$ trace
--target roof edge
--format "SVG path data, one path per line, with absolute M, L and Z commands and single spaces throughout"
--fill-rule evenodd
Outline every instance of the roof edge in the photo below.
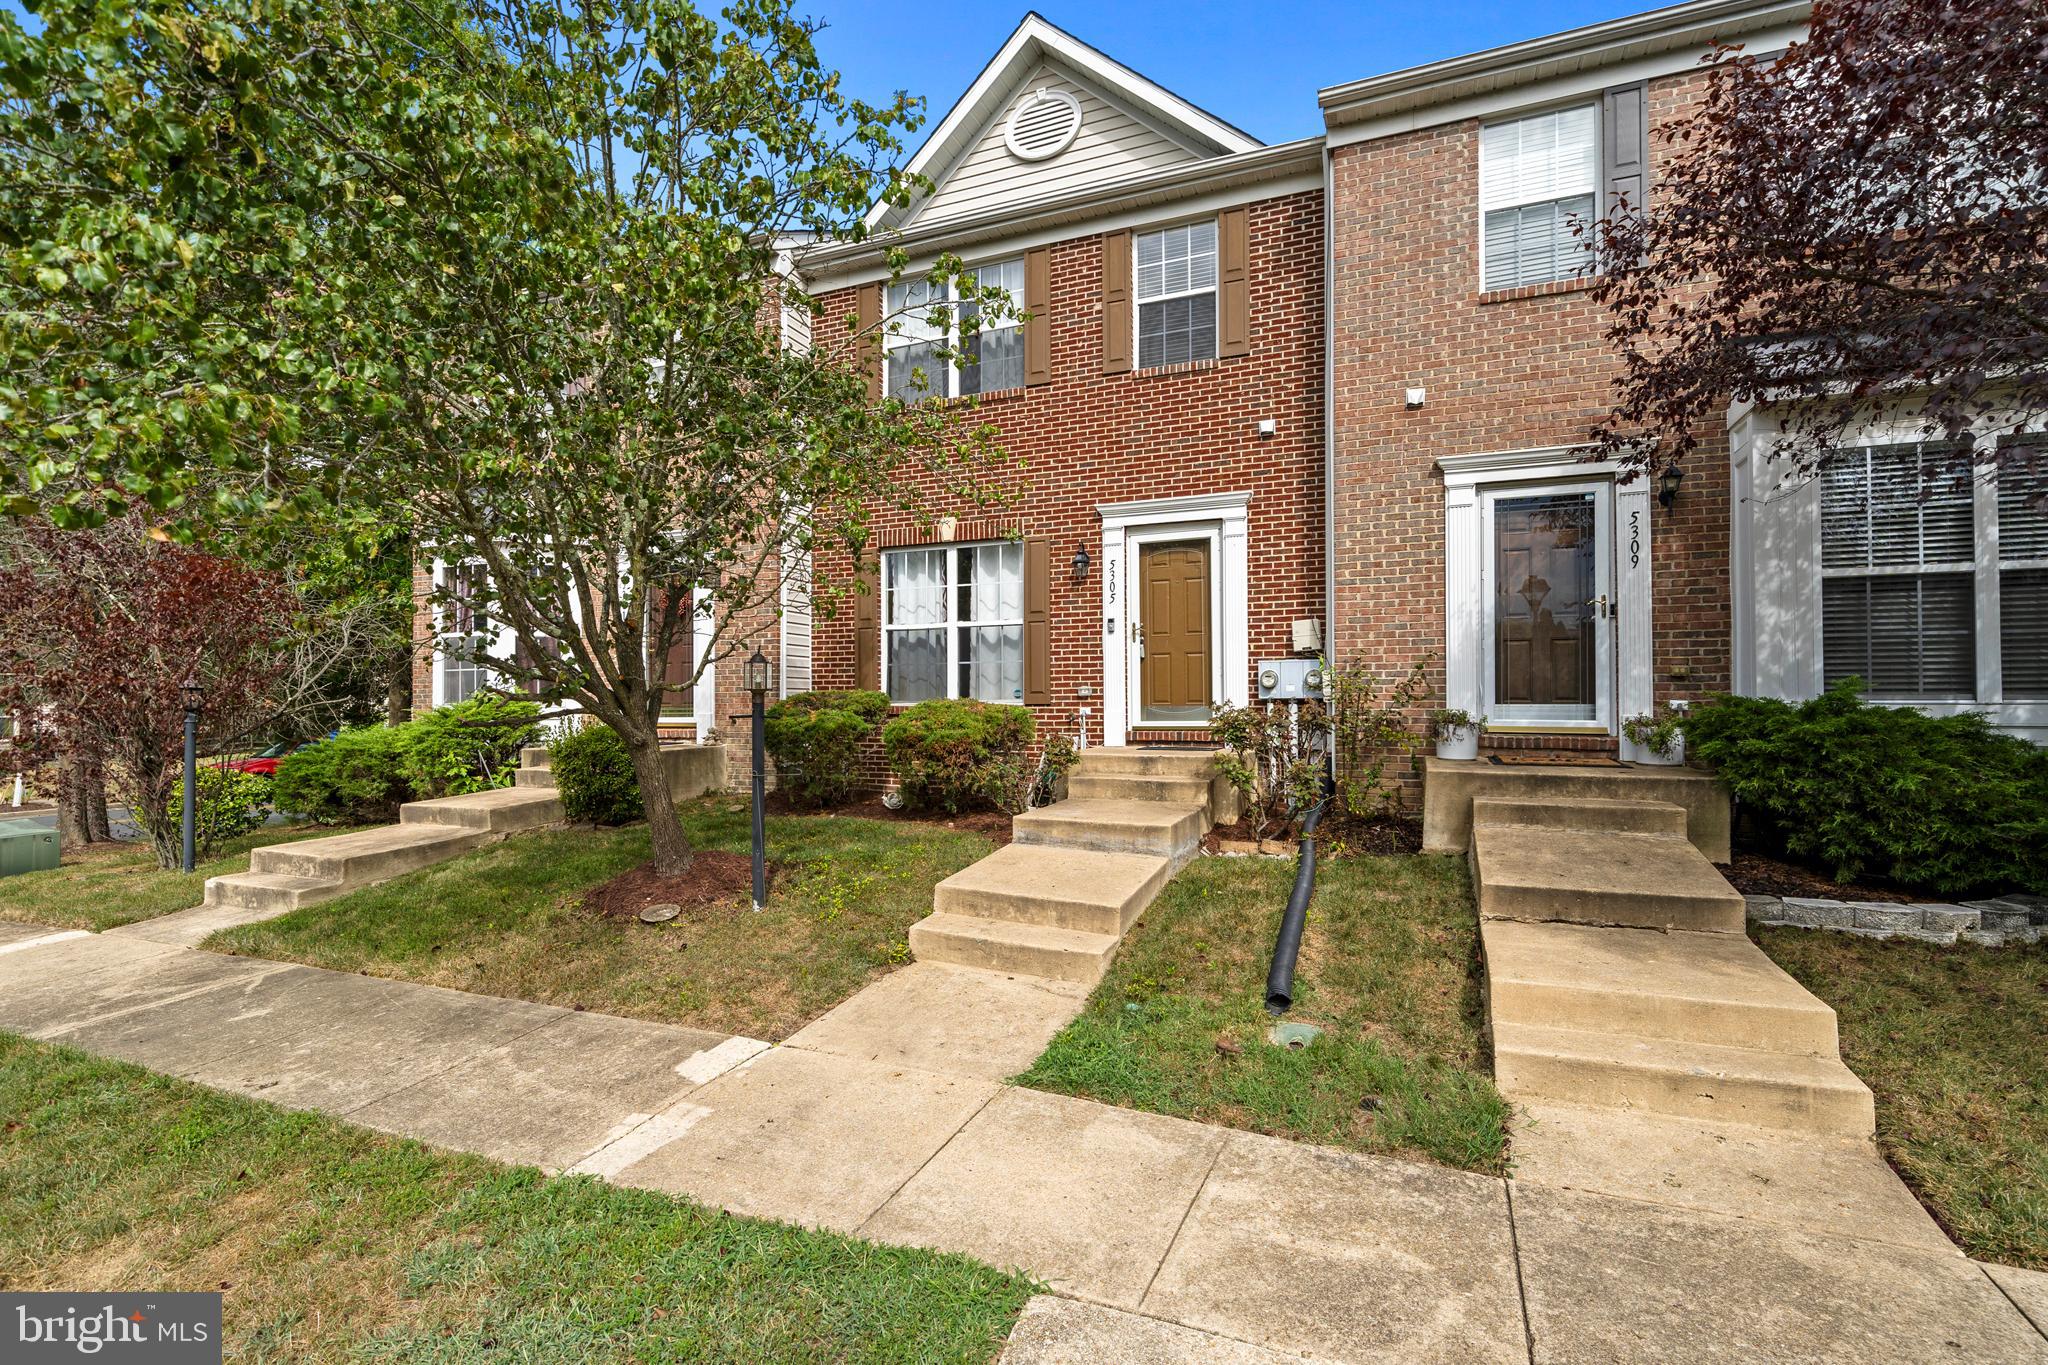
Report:
M 1606 49 L 1614 49 L 1611 60 L 1623 60 L 1625 47 L 1647 43 L 1664 50 L 1803 21 L 1811 15 L 1812 0 L 1689 0 L 1675 5 L 1324 88 L 1317 95 L 1328 127 L 1338 127 L 1394 110 L 1410 108 L 1457 96 L 1461 83 L 1491 77 L 1495 87 L 1542 79 L 1549 64 L 1571 58 L 1601 58 Z

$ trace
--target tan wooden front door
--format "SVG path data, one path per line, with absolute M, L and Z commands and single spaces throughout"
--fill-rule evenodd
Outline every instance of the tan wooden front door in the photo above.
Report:
M 1139 575 L 1140 724 L 1163 725 L 1207 724 L 1212 702 L 1210 542 L 1200 540 L 1142 545 L 1140 550 Z

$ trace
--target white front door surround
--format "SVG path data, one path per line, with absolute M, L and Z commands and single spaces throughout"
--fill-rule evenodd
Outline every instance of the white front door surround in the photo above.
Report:
M 1489 731 L 1564 732 L 1617 734 L 1621 719 L 1653 710 L 1649 481 L 1617 482 L 1614 464 L 1579 460 L 1568 447 L 1448 456 L 1437 461 L 1445 482 L 1446 617 L 1445 622 L 1446 706 L 1486 718 Z M 1609 614 L 1601 618 L 1596 662 L 1600 703 L 1591 717 L 1564 719 L 1494 705 L 1491 615 L 1493 558 L 1489 506 L 1496 497 L 1593 488 L 1599 523 L 1600 581 L 1611 595 Z M 1643 758 L 1625 738 L 1621 745 L 1624 759 Z
M 1104 744 L 1125 745 L 1138 713 L 1137 693 L 1140 677 L 1135 629 L 1139 614 L 1135 589 L 1140 548 L 1152 542 L 1205 539 L 1210 543 L 1211 583 L 1212 693 L 1220 705 L 1245 705 L 1249 699 L 1248 564 L 1248 492 L 1102 504 L 1096 508 L 1102 520 L 1104 684 L 1101 690 Z

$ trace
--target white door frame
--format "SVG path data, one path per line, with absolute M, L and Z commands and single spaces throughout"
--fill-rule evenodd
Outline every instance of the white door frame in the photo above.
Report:
M 1607 723 L 1571 726 L 1548 723 L 1489 725 L 1492 729 L 1572 730 L 1615 734 L 1622 719 L 1653 710 L 1650 487 L 1647 477 L 1620 483 L 1614 463 L 1579 459 L 1569 446 L 1443 457 L 1436 462 L 1445 482 L 1445 644 L 1446 706 L 1478 716 L 1488 714 L 1487 589 L 1490 550 L 1480 494 L 1500 486 L 1538 486 L 1606 479 L 1613 485 L 1610 556 L 1614 613 L 1611 618 L 1612 702 Z M 1643 758 L 1624 738 L 1622 758 Z
M 1137 618 L 1135 577 L 1139 547 L 1148 542 L 1209 538 L 1211 542 L 1211 604 L 1212 694 L 1219 705 L 1244 705 L 1248 702 L 1250 665 L 1248 634 L 1248 491 L 1097 505 L 1102 522 L 1104 682 L 1102 690 L 1104 744 L 1125 745 L 1135 717 L 1138 679 L 1132 624 Z
M 1506 703 L 1489 702 L 1488 724 L 1492 729 L 1582 730 L 1614 734 L 1614 590 L 1612 582 L 1612 481 L 1603 477 L 1536 484 L 1521 483 L 1488 485 L 1479 490 L 1481 531 L 1481 636 L 1483 649 L 1482 696 L 1498 697 L 1497 627 L 1492 617 L 1498 603 L 1496 509 L 1500 500 L 1559 494 L 1591 494 L 1594 516 L 1594 589 L 1600 605 L 1593 619 L 1595 696 L 1591 718 L 1568 714 L 1580 707 L 1534 705 L 1518 706 L 1508 715 Z

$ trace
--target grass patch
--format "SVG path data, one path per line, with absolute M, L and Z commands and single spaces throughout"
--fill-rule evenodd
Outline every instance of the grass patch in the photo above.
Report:
M 1905 1180 L 1966 1252 L 1979 1259 L 2048 1271 L 2048 1036 L 2048 945 L 1992 949 L 1873 940 L 1825 931 L 1764 927 L 1752 932 L 1768 955 L 1838 1013 L 1843 1059 L 1875 1093 L 1878 1143 Z
M 224 842 L 213 858 L 199 863 L 191 875 L 159 868 L 148 841 L 92 845 L 80 850 L 65 850 L 60 867 L 14 876 L 0 884 L 0 918 L 61 928 L 103 930 L 197 906 L 202 900 L 206 878 L 248 872 L 251 851 L 257 847 L 343 833 L 343 829 L 305 825 L 262 829 Z
M 1031 1285 L 962 1257 L 866 1244 L 847 1237 L 725 1215 L 679 1199 L 433 1151 L 310 1114 L 294 1113 L 0 1033 L 0 1114 L 13 1115 L 0 1142 L 0 1289 L 221 1290 L 230 1357 L 253 1362 L 369 1360 L 599 1362 L 716 1358 L 756 1361 L 986 1361 L 996 1353 Z
M 1295 1006 L 1288 1018 L 1321 1026 L 1325 1034 L 1304 1048 L 1291 1050 L 1268 1043 L 1263 984 L 1294 869 L 1291 861 L 1207 857 L 1184 870 L 1135 925 L 1085 1010 L 1017 1082 L 1031 1087 L 1301 1140 L 1424 1158 L 1492 1174 L 1503 1170 L 1507 1108 L 1488 1077 L 1482 1046 L 1475 915 L 1461 858 L 1419 857 L 1347 858 L 1321 865 L 1298 963 Z
M 755 915 L 742 897 L 659 926 L 605 919 L 580 907 L 583 891 L 650 857 L 647 830 L 563 830 L 526 834 L 431 868 L 266 922 L 225 931 L 206 941 L 209 948 L 779 1040 L 895 965 L 908 961 L 907 926 L 930 913 L 933 885 L 990 851 L 985 837 L 928 825 L 813 816 L 769 821 L 770 856 L 782 866 L 765 911 Z M 725 796 L 686 805 L 684 824 L 699 849 L 748 849 L 747 806 Z

